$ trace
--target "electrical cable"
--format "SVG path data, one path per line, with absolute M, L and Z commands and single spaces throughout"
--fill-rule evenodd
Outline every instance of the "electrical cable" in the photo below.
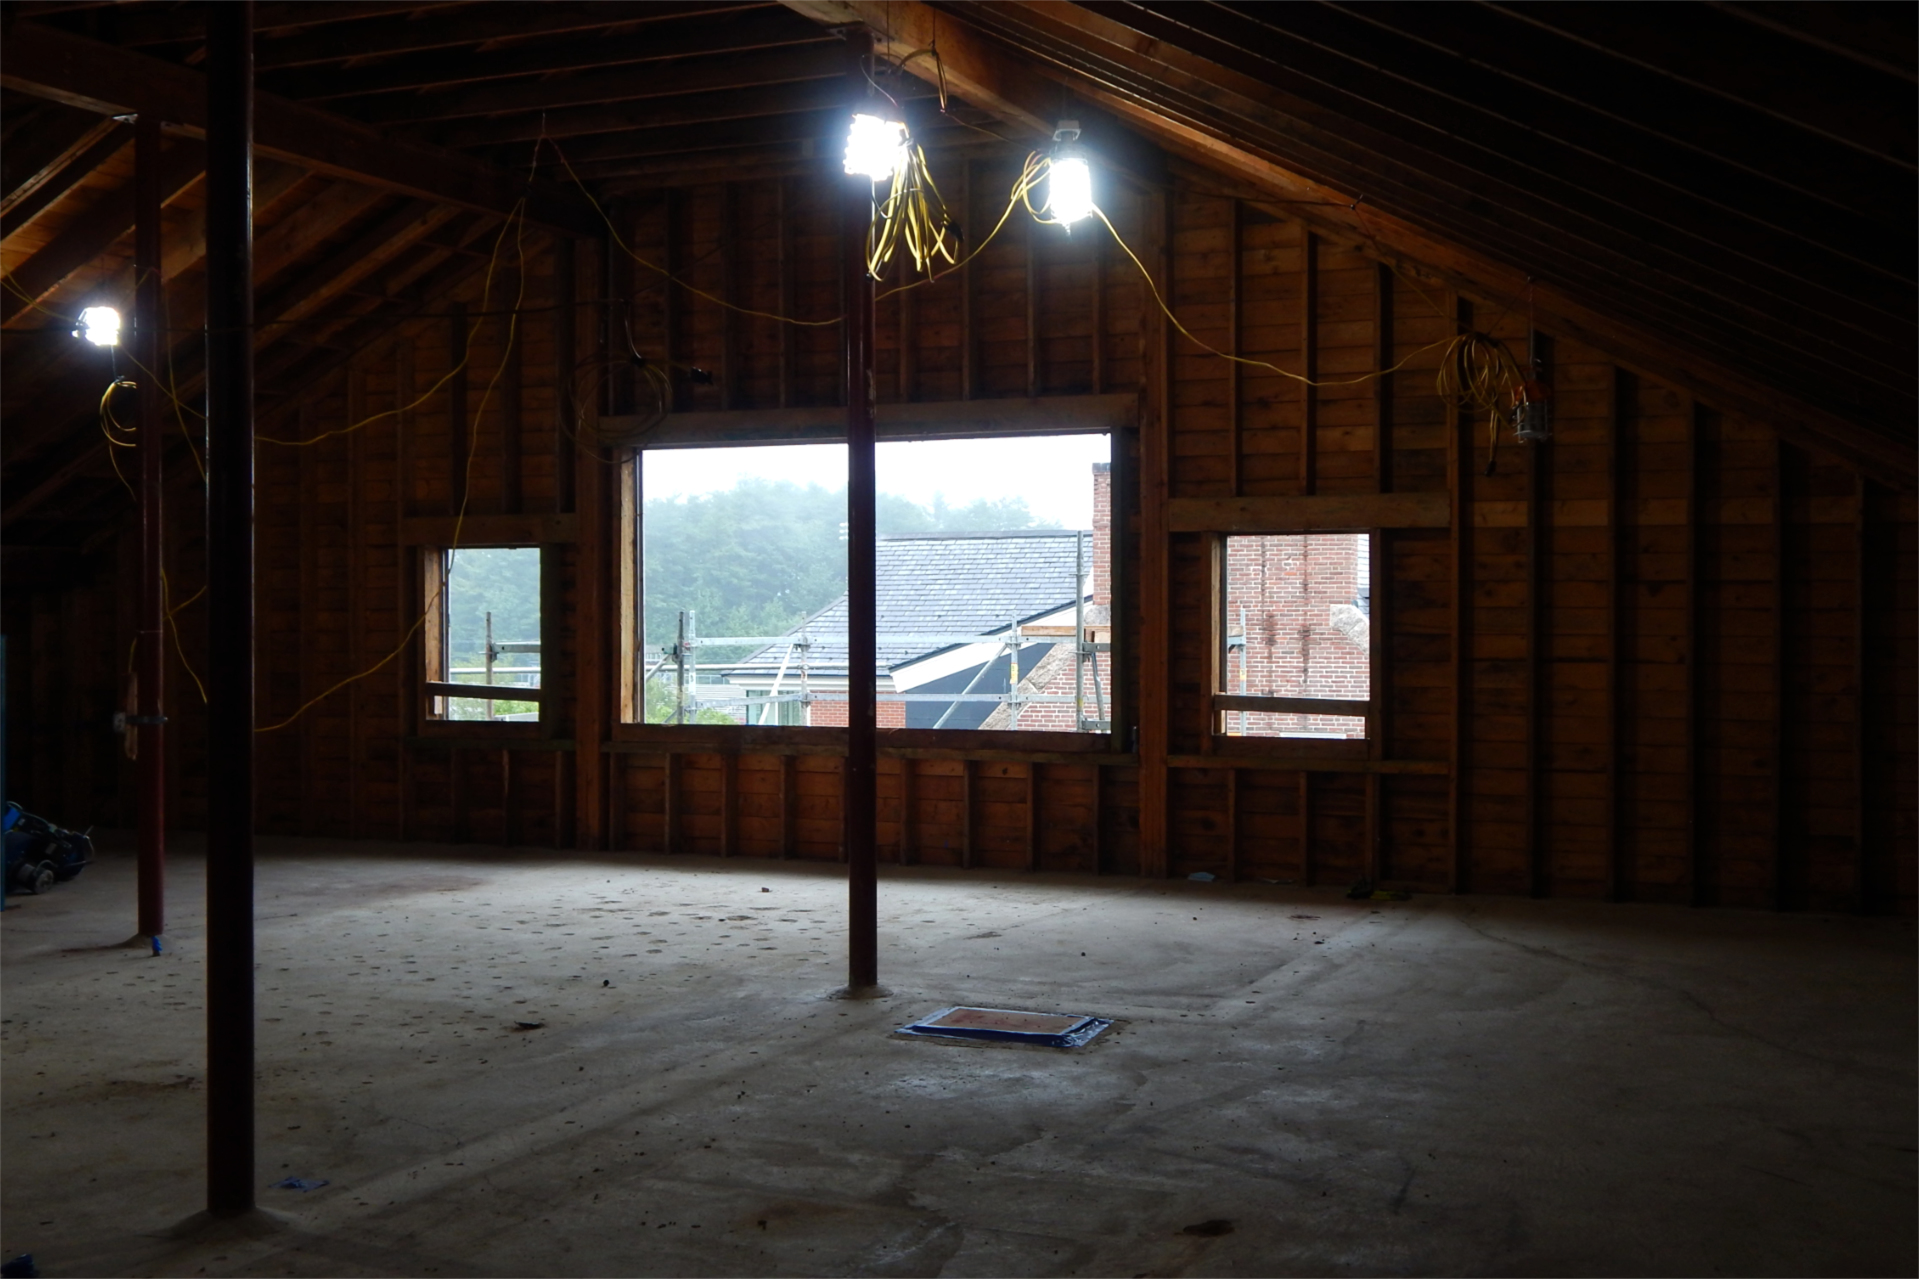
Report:
M 1093 212 L 1113 235 L 1114 239 L 1139 271 L 1157 305 L 1177 331 L 1209 354 L 1232 362 L 1265 369 L 1306 386 L 1323 387 L 1355 385 L 1399 371 L 1425 352 L 1457 342 L 1458 338 L 1440 339 L 1417 348 L 1391 367 L 1373 370 L 1350 378 L 1340 379 L 1314 379 L 1264 360 L 1234 355 L 1221 351 L 1200 339 L 1184 326 L 1166 302 L 1151 274 L 1137 255 L 1116 230 L 1104 210 L 1094 205 Z
M 344 678 L 300 706 L 282 721 L 254 728 L 256 733 L 272 732 L 287 727 L 302 717 L 308 710 L 341 689 L 377 673 L 404 653 L 433 611 L 445 588 L 444 574 L 418 616 L 389 654 L 364 670 Z M 495 246 L 494 261 L 489 264 L 482 296 L 483 309 L 490 298 L 494 267 L 507 230 L 517 226 L 515 241 L 518 254 L 518 300 L 523 300 L 526 280 L 524 236 L 524 194 L 513 208 Z M 481 432 L 469 428 L 460 504 L 455 516 L 453 531 L 446 550 L 458 550 L 472 490 L 471 474 Z M 473 426 L 484 420 L 486 408 L 510 359 L 517 331 L 518 310 L 511 311 L 501 348 L 501 359 L 474 411 Z
M 641 255 L 627 244 L 610 217 L 575 172 L 557 143 L 542 136 L 541 141 L 551 145 L 568 175 L 605 223 L 613 243 L 632 260 L 691 293 L 737 313 L 802 327 L 829 327 L 842 322 L 844 316 L 835 316 L 828 319 L 806 320 L 741 306 L 695 286 Z

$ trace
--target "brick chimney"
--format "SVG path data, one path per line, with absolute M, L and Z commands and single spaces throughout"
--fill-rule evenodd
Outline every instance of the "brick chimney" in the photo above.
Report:
M 1091 603 L 1095 606 L 1110 606 L 1112 602 L 1112 511 L 1111 462 L 1092 464 L 1093 491 L 1092 584 Z

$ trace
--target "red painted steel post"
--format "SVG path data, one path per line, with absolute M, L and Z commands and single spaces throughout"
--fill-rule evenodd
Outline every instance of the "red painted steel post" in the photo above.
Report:
M 133 342 L 138 390 L 137 449 L 140 479 L 140 568 L 137 679 L 138 807 L 137 934 L 154 939 L 164 932 L 165 785 L 164 672 L 164 598 L 162 569 L 164 410 L 158 372 L 163 363 L 161 252 L 161 131 L 159 118 L 143 112 L 136 121 L 135 168 L 135 248 L 136 290 Z
M 207 7 L 207 365 L 208 784 L 207 850 L 208 1210 L 218 1213 L 244 1213 L 255 1206 L 253 900 L 254 672 L 253 25 L 253 0 L 236 0 Z
M 876 543 L 873 375 L 874 286 L 867 272 L 865 238 L 871 215 L 872 186 L 864 176 L 846 177 L 844 304 L 848 445 L 847 515 L 848 666 L 849 674 L 847 752 L 843 797 L 843 832 L 848 868 L 849 902 L 849 991 L 864 991 L 877 985 L 877 860 Z M 868 96 L 867 65 L 873 52 L 870 32 L 848 33 L 850 97 L 856 109 Z

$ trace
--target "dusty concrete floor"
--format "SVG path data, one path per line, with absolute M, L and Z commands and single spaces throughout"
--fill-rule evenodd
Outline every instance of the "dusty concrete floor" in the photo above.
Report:
M 1489 899 L 1362 903 L 1298 888 L 884 872 L 882 903 L 883 1002 L 826 999 L 843 974 L 838 867 L 267 840 L 259 875 L 260 1180 L 326 1178 L 313 1193 L 261 1189 L 276 1229 L 168 1236 L 200 1203 L 202 1171 L 201 860 L 175 853 L 167 953 L 102 948 L 131 932 L 132 866 L 123 853 L 4 915 L 4 1178 L 0 1214 L 5 1255 L 32 1250 L 47 1275 L 1913 1274 L 1915 1267 L 1915 955 L 1912 923 Z M 1111 1038 L 1079 1054 L 901 1041 L 892 1027 L 952 1001 L 1093 1012 L 1125 1019 Z M 1183 1233 L 1218 1218 L 1230 1234 Z

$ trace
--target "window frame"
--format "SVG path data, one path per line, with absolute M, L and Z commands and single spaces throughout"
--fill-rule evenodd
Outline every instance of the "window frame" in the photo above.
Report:
M 678 750 L 765 748 L 830 749 L 846 735 L 845 727 L 823 725 L 653 724 L 637 720 L 643 666 L 641 616 L 644 529 L 639 491 L 646 450 L 844 442 L 845 408 L 813 406 L 788 410 L 672 414 L 646 431 L 645 438 L 621 450 L 619 465 L 619 717 L 613 729 L 616 739 Z M 1136 569 L 1124 548 L 1137 534 L 1135 456 L 1139 447 L 1139 406 L 1136 394 L 1108 393 L 1043 397 L 1037 400 L 884 402 L 876 405 L 876 443 L 964 439 L 1018 440 L 1042 436 L 1104 434 L 1111 438 L 1110 576 L 1115 619 L 1127 615 Z M 1136 733 L 1134 701 L 1124 681 L 1127 635 L 1115 624 L 1103 657 L 1111 669 L 1107 731 L 883 728 L 891 748 L 970 751 L 992 749 L 1079 755 L 1111 755 Z
M 1228 542 L 1235 537 L 1365 535 L 1369 582 L 1378 583 L 1388 530 L 1377 527 L 1314 527 L 1241 529 L 1208 532 L 1210 623 L 1209 667 L 1205 706 L 1207 743 L 1215 752 L 1257 754 L 1321 754 L 1339 756 L 1377 754 L 1383 736 L 1382 659 L 1383 637 L 1375 624 L 1379 617 L 1376 595 L 1369 598 L 1367 653 L 1368 696 L 1365 700 L 1224 693 L 1228 671 L 1231 622 L 1229 615 Z M 1226 715 L 1233 712 L 1331 715 L 1361 719 L 1365 730 L 1359 738 L 1232 734 L 1225 731 Z
M 419 545 L 417 566 L 422 612 L 420 636 L 420 718 L 424 728 L 488 732 L 542 730 L 548 716 L 548 688 L 546 684 L 546 580 L 551 568 L 548 543 L 525 541 L 489 542 L 456 546 L 436 544 Z M 460 685 L 450 679 L 448 592 L 451 554 L 455 552 L 477 550 L 532 550 L 539 554 L 539 588 L 542 679 L 540 687 Z M 454 719 L 446 703 L 455 699 L 532 702 L 539 710 L 539 721 Z

